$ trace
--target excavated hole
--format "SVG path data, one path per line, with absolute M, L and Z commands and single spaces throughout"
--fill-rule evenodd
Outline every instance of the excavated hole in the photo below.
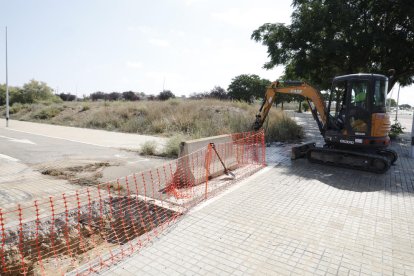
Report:
M 124 244 L 150 231 L 180 214 L 173 211 L 148 202 L 133 196 L 123 196 L 121 197 L 109 197 L 100 201 L 93 201 L 90 206 L 72 209 L 54 216 L 54 220 L 50 217 L 40 220 L 37 229 L 35 220 L 23 224 L 21 233 L 18 226 L 5 230 L 5 243 L 4 252 L 0 248 L 0 255 L 1 275 L 17 275 L 26 273 L 26 275 L 41 275 L 42 271 L 39 260 L 39 256 L 46 274 L 55 274 L 59 266 L 63 273 L 70 271 L 96 257 L 108 253 L 110 248 L 114 248 Z M 2 269 L 7 266 L 7 273 Z

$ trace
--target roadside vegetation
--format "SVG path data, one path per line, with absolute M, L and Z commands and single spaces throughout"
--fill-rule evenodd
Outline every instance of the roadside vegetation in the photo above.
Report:
M 171 137 L 176 141 L 184 138 L 193 139 L 229 133 L 250 131 L 258 108 L 258 104 L 249 104 L 245 102 L 233 101 L 223 101 L 215 99 L 170 99 L 166 101 L 145 101 L 129 102 L 121 101 L 105 102 L 101 101 L 93 102 L 70 102 L 54 103 L 46 102 L 31 104 L 14 104 L 10 110 L 12 119 L 53 124 L 114 131 Z M 303 133 L 301 128 L 281 111 L 273 110 L 269 113 L 269 121 L 267 128 L 268 141 L 279 141 L 296 140 L 302 137 Z M 151 151 L 151 145 L 145 145 L 145 152 Z M 174 152 L 174 147 L 170 146 L 169 152 Z
M 186 140 L 231 133 L 251 131 L 255 116 L 259 108 L 260 99 L 264 94 L 266 87 L 270 82 L 255 75 L 240 75 L 233 79 L 227 91 L 220 87 L 214 87 L 210 92 L 194 93 L 188 98 L 184 97 L 178 98 L 169 90 L 162 91 L 156 96 L 134 91 L 104 93 L 100 91 L 91 94 L 80 99 L 69 93 L 53 94 L 53 90 L 45 83 L 32 80 L 21 87 L 9 87 L 10 95 L 10 119 L 86 128 L 169 137 L 169 139 L 161 153 L 155 143 L 147 143 L 141 146 L 140 153 L 144 155 L 160 155 L 168 157 L 174 157 L 178 155 L 180 142 Z M 282 112 L 274 109 L 270 112 L 267 123 L 265 124 L 267 141 L 290 141 L 302 138 L 304 132 L 296 123 Z M 5 116 L 5 86 L 0 84 L 0 112 Z M 285 103 L 296 99 L 283 97 Z

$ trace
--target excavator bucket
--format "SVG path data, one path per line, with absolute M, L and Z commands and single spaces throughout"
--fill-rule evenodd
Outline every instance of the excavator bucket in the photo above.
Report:
M 294 160 L 305 157 L 307 153 L 308 150 L 316 147 L 316 143 L 312 142 L 310 142 L 298 146 L 292 147 L 291 156 L 291 160 Z

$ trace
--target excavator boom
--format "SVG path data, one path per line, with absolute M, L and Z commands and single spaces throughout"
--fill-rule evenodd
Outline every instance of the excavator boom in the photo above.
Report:
M 317 121 L 320 130 L 322 134 L 327 123 L 326 113 L 326 109 L 322 94 L 316 89 L 307 83 L 299 81 L 275 81 L 267 88 L 263 102 L 258 114 L 256 116 L 256 120 L 254 124 L 254 129 L 256 130 L 260 129 L 263 125 L 274 102 L 276 101 L 277 93 L 289 94 L 294 95 L 300 95 L 304 97 L 308 102 L 315 120 Z

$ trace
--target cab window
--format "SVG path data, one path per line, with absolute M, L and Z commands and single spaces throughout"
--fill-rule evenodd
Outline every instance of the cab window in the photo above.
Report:
M 374 112 L 385 112 L 386 93 L 387 91 L 388 82 L 385 80 L 376 80 L 375 83 L 374 91 L 373 104 Z
M 368 86 L 368 81 L 364 80 L 356 80 L 352 82 L 351 82 L 350 86 L 351 92 L 351 97 L 350 102 L 351 106 L 358 107 L 366 108 L 367 106 Z

